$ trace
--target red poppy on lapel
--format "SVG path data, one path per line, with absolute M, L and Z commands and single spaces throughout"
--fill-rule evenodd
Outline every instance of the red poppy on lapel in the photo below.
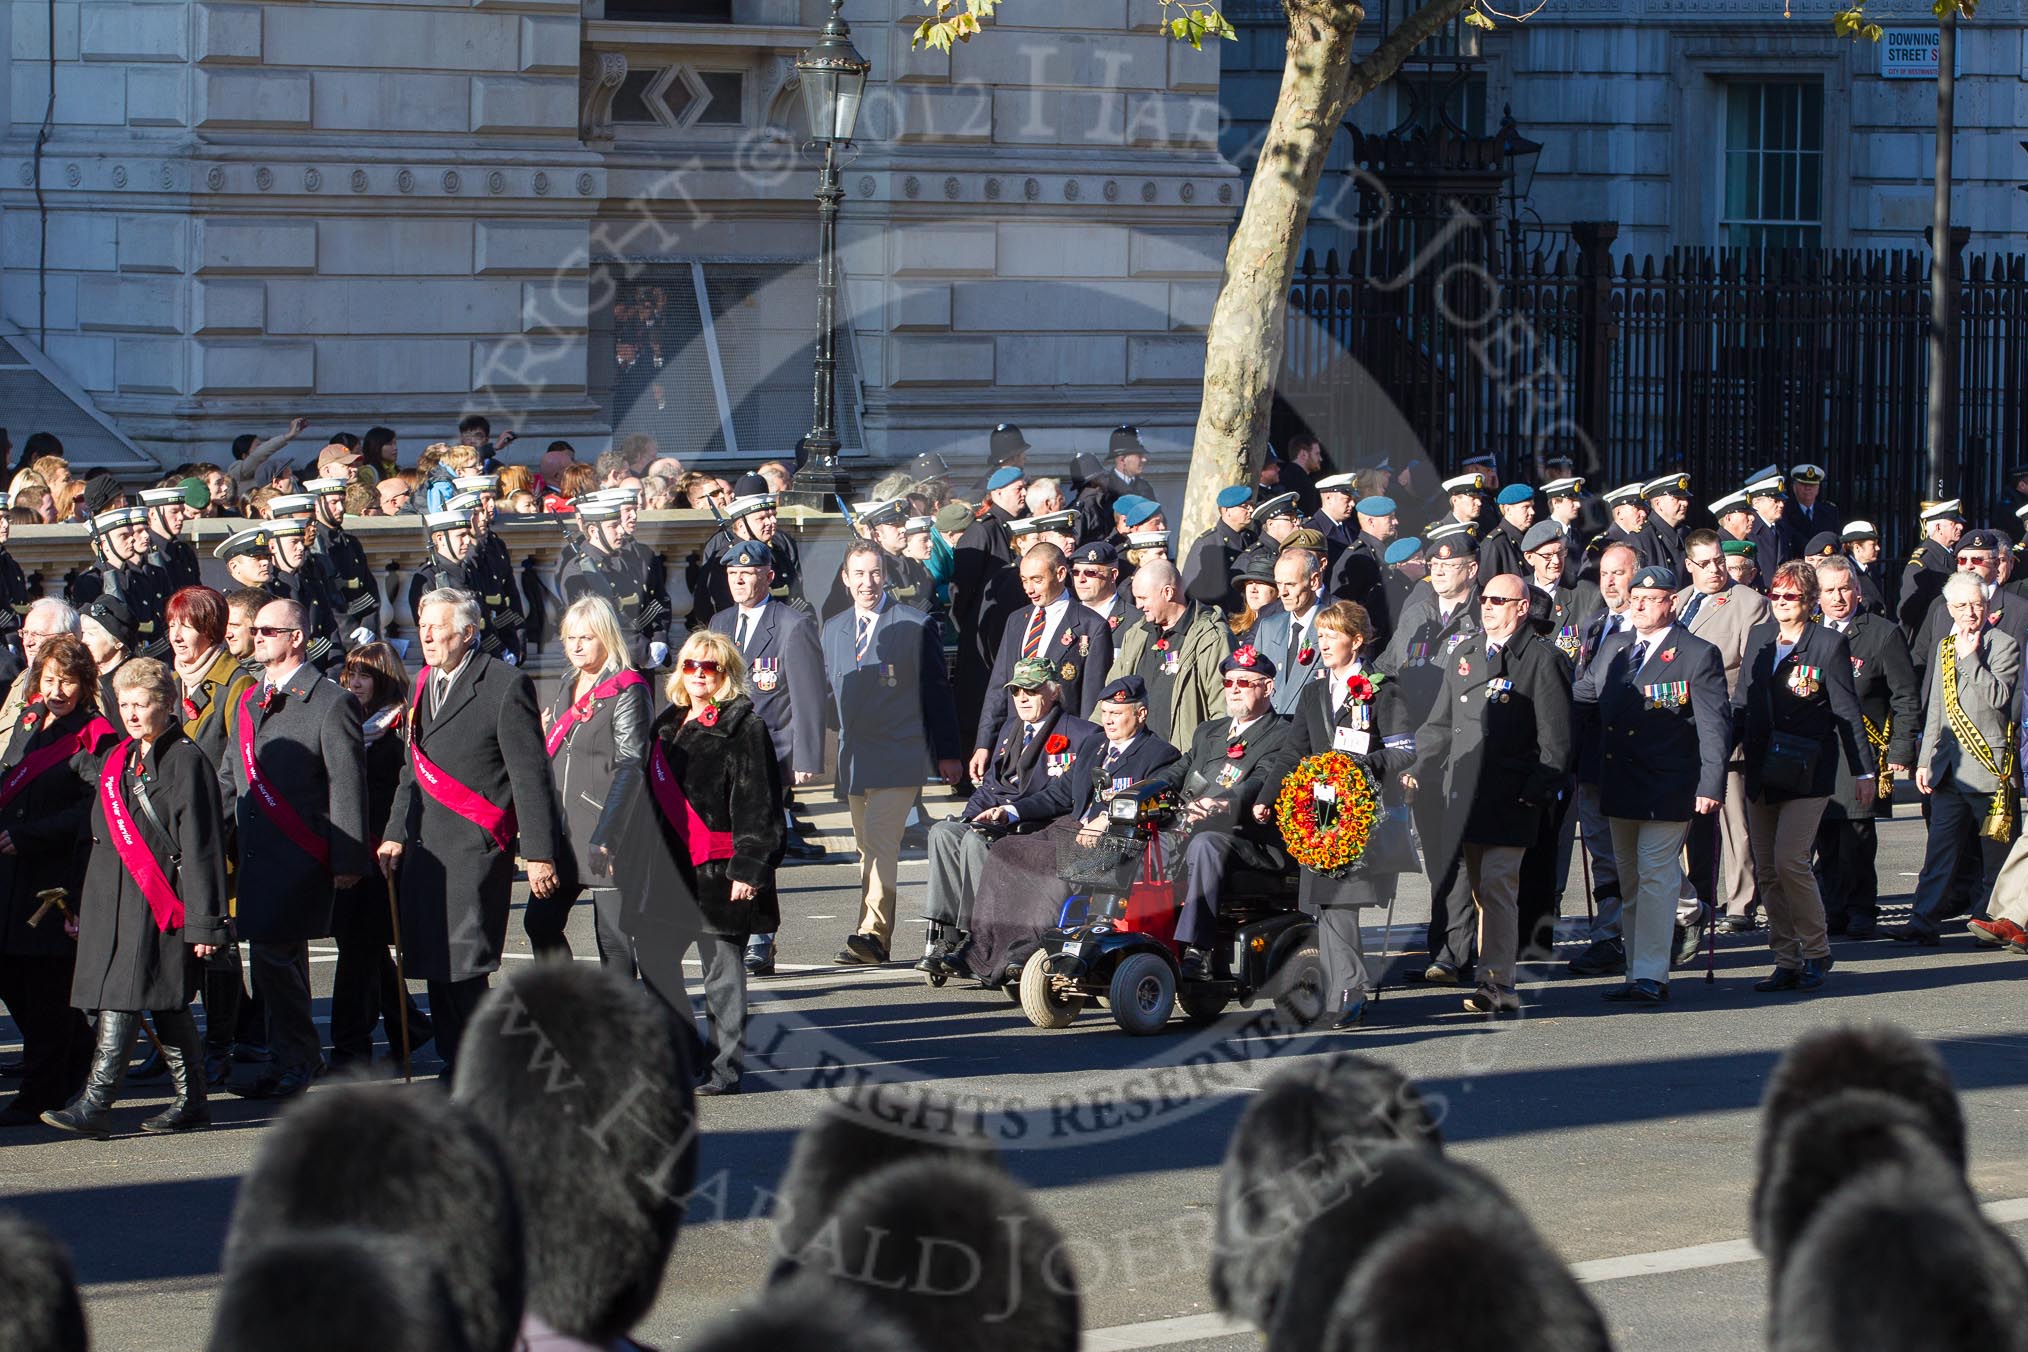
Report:
M 1676 654 L 1676 649 L 1672 648 L 1665 650 L 1659 655 L 1661 661 L 1665 663 L 1672 662 Z
M 1166 652 L 1170 646 L 1167 638 L 1160 638 L 1154 643 L 1154 648 L 1158 651 Z
M 715 726 L 719 718 L 719 707 L 715 704 L 709 704 L 698 716 L 698 720 L 702 726 L 709 728 Z
M 1462 657 L 1456 670 L 1461 677 L 1470 675 L 1470 666 L 1469 659 Z
M 1063 646 L 1068 647 L 1072 642 L 1075 636 L 1067 627 L 1061 632 L 1060 641 Z
M 1315 648 L 1306 646 L 1300 650 L 1297 656 L 1298 665 L 1308 665 L 1315 660 Z
M 1069 749 L 1069 740 L 1066 735 L 1058 733 L 1052 735 L 1046 739 L 1044 750 L 1047 755 L 1059 755 Z

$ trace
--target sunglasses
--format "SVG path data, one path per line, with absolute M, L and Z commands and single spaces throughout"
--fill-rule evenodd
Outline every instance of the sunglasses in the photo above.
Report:
M 1792 591 L 1769 592 L 1769 600 L 1793 603 L 1804 601 L 1804 593 Z
M 1527 603 L 1527 598 L 1517 598 L 1486 596 L 1481 598 L 1481 605 L 1521 605 Z
M 1223 680 L 1224 689 L 1262 688 L 1266 685 L 1265 681 L 1253 679 L 1228 677 Z
M 708 676 L 718 676 L 724 668 L 720 662 L 706 659 L 702 660 L 685 658 L 680 661 L 680 672 L 685 675 L 701 673 Z
M 250 631 L 256 636 L 272 638 L 302 632 L 294 627 L 263 625 L 254 625 Z
M 1071 576 L 1088 579 L 1101 579 L 1107 577 L 1112 570 L 1107 568 L 1074 568 Z

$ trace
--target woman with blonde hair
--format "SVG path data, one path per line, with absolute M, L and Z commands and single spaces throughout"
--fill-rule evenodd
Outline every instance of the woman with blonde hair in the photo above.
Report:
M 605 596 L 587 594 L 570 604 L 559 625 L 560 642 L 571 668 L 543 719 L 552 775 L 566 818 L 581 880 L 589 891 L 594 910 L 595 936 L 601 961 L 633 976 L 631 947 L 623 927 L 613 862 L 624 815 L 646 754 L 650 712 L 649 685 L 634 667 L 617 612 Z M 530 901 L 523 926 L 537 952 L 570 955 L 564 932 L 569 903 Z
M 746 663 L 729 637 L 700 630 L 687 638 L 666 687 L 670 705 L 655 721 L 647 740 L 645 789 L 635 795 L 626 848 L 620 857 L 626 923 L 643 978 L 686 1022 L 692 1016 L 682 973 L 683 955 L 692 943 L 699 947 L 712 1040 L 708 1058 L 699 1047 L 698 1065 L 709 1063 L 700 1094 L 739 1092 L 746 1007 L 745 943 L 752 933 L 771 933 L 780 926 L 774 876 L 785 845 L 783 787 L 768 731 L 746 693 Z M 672 900 L 688 895 L 694 906 Z

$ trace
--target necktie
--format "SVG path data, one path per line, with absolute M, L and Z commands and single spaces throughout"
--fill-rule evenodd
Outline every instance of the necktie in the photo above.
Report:
M 1700 592 L 1695 595 L 1682 616 L 1682 622 L 1687 626 L 1693 621 L 1706 595 Z
M 1032 614 L 1023 643 L 1022 654 L 1024 658 L 1036 656 L 1042 639 L 1045 620 L 1045 611 L 1041 606 L 1032 607 Z
M 1304 648 L 1304 625 L 1297 623 L 1291 623 L 1289 646 L 1284 658 L 1283 671 L 1290 671 L 1298 664 L 1297 657 Z
M 857 660 L 864 661 L 869 650 L 872 633 L 877 615 L 861 615 L 858 620 L 858 631 L 855 654 Z
M 1021 754 L 1025 754 L 1032 742 L 1036 731 L 1036 726 L 1032 724 L 1025 724 L 1020 749 Z
M 1628 679 L 1630 683 L 1635 681 L 1645 662 L 1647 646 L 1644 641 L 1639 640 L 1632 646 L 1628 672 Z
M 1121 744 L 1110 745 L 1102 763 L 1102 769 L 1111 769 L 1122 753 L 1123 748 Z
M 735 645 L 744 654 L 749 630 L 749 614 L 742 610 L 739 615 L 735 639 Z

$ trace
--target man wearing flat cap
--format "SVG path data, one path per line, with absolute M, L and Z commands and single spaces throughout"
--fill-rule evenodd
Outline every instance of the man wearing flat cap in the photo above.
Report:
M 1225 713 L 1200 723 L 1182 765 L 1181 797 L 1190 834 L 1183 850 L 1184 894 L 1176 931 L 1185 976 L 1226 976 L 1221 966 L 1231 955 L 1211 952 L 1216 939 L 1218 904 L 1228 876 L 1235 867 L 1276 875 L 1289 866 L 1277 826 L 1258 821 L 1253 810 L 1280 782 L 1279 774 L 1270 773 L 1287 731 L 1287 720 L 1274 710 L 1276 666 L 1268 656 L 1244 645 L 1222 662 Z
M 1186 588 L 1192 598 L 1204 605 L 1217 607 L 1227 615 L 1237 614 L 1244 607 L 1235 575 L 1237 558 L 1251 543 L 1248 530 L 1252 517 L 1252 490 L 1245 485 L 1232 485 L 1220 490 L 1215 499 L 1219 520 L 1190 547 L 1183 569 Z
M 1913 637 L 1921 633 L 1928 612 L 1941 592 L 1944 581 L 1956 568 L 1956 547 L 1966 529 L 1961 500 L 1953 499 L 1923 503 L 1919 514 L 1923 538 L 1910 557 L 1902 575 L 1896 600 L 1897 614 L 1905 633 Z
M 987 694 L 987 686 L 1008 616 L 1021 604 L 1022 596 L 1013 566 L 1015 554 L 1010 527 L 1012 521 L 1025 514 L 1026 473 L 1013 465 L 1002 465 L 987 478 L 984 509 L 957 542 L 950 585 L 950 614 L 957 629 L 958 646 L 955 687 L 957 716 L 960 727 L 975 728 Z
M 1031 802 L 1051 781 L 1064 779 L 1079 761 L 1099 754 L 1105 737 L 1097 726 L 1064 709 L 1059 671 L 1046 657 L 1030 657 L 1014 662 L 1002 685 L 1009 713 L 983 768 L 972 775 L 976 786 L 960 815 L 929 827 L 927 895 L 924 914 L 930 925 L 924 954 L 916 969 L 932 974 L 957 975 L 969 937 L 974 897 L 987 870 L 989 851 L 1009 832 L 1023 833 L 1044 827 L 1052 818 L 1037 815 L 1007 822 L 999 810 L 1024 797 Z
M 1693 817 L 1717 812 L 1724 797 L 1732 718 L 1718 649 L 1687 631 L 1674 614 L 1679 579 L 1666 568 L 1647 566 L 1635 572 L 1629 592 L 1629 623 L 1606 636 L 1573 690 L 1580 736 L 1600 746 L 1599 798 L 1608 818 L 1621 896 L 1627 982 L 1604 997 L 1617 1003 L 1652 1004 L 1668 1000 L 1672 943 L 1685 882 L 1681 853 Z
M 1648 509 L 1647 532 L 1654 544 L 1656 563 L 1682 575 L 1682 535 L 1691 504 L 1689 475 L 1678 472 L 1647 481 L 1641 488 Z
M 1522 544 L 1525 533 L 1534 523 L 1535 497 L 1533 487 L 1519 482 L 1502 487 L 1495 497 L 1497 516 L 1482 533 L 1479 545 L 1480 576 L 1490 577 L 1505 573 L 1525 576 L 1528 571 L 1524 565 Z

